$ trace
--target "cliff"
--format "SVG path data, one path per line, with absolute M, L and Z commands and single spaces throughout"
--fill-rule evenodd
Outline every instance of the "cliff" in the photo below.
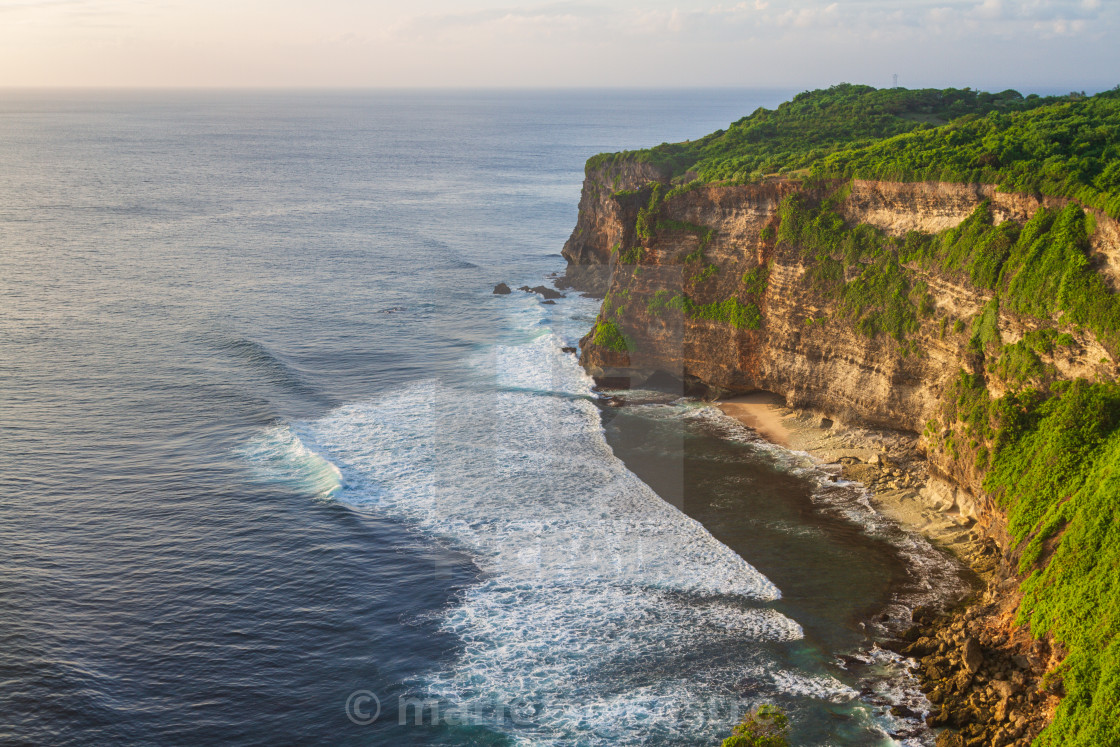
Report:
M 904 263 L 911 287 L 925 283 L 933 306 L 917 316 L 917 328 L 900 340 L 887 333 L 867 335 L 811 270 L 815 263 L 804 246 L 776 241 L 782 201 L 794 194 L 820 200 L 838 187 L 804 189 L 796 180 L 739 186 L 700 185 L 659 202 L 658 229 L 647 238 L 638 237 L 634 220 L 653 190 L 647 183 L 640 193 L 611 198 L 613 184 L 632 184 L 647 174 L 628 174 L 621 182 L 610 172 L 587 176 L 578 225 L 563 251 L 573 270 L 599 269 L 592 283 L 577 286 L 607 295 L 600 321 L 617 326 L 627 345 L 597 344 L 592 334 L 582 345 L 584 366 L 600 378 L 621 378 L 638 385 L 655 372 L 673 373 L 698 389 L 721 393 L 765 390 L 782 394 L 792 407 L 814 410 L 838 420 L 921 432 L 937 415 L 960 370 L 983 372 L 985 352 L 970 350 L 973 321 L 995 294 L 957 275 L 915 262 Z M 895 238 L 915 231 L 937 234 L 960 225 L 987 202 L 993 223 L 1026 222 L 1043 207 L 1062 208 L 1069 200 L 1001 194 L 989 186 L 929 183 L 909 184 L 855 181 L 835 207 L 848 226 L 870 225 Z M 1073 343 L 1039 353 L 1043 366 L 1053 366 L 1060 378 L 1115 378 L 1116 364 L 1108 350 L 1091 332 L 1000 309 L 997 329 L 1004 345 L 1014 343 L 1030 331 L 1053 327 L 1071 335 Z M 1092 257 L 1102 273 L 1115 278 L 1120 271 L 1120 228 L 1115 220 L 1096 214 L 1096 231 L 1091 235 Z M 688 298 L 693 309 L 734 300 L 758 312 L 757 320 L 737 325 L 713 313 L 683 311 L 656 300 L 660 297 Z M 871 263 L 865 259 L 845 269 L 849 278 Z M 743 279 L 754 272 L 756 288 Z M 701 249 L 704 232 L 712 236 Z
M 1050 573 L 1058 586 L 1069 572 L 1053 569 L 1062 536 L 1103 509 L 1069 500 L 1075 489 L 1020 483 L 1007 466 L 1044 452 L 1033 439 L 1051 415 L 1046 401 L 1071 400 L 1069 382 L 1108 388 L 1117 380 L 1117 341 L 1110 303 L 1120 272 L 1120 224 L 1101 210 L 1087 209 L 1069 198 L 1007 193 L 985 184 L 774 177 L 750 184 L 705 183 L 655 165 L 619 159 L 590 163 L 583 189 L 578 225 L 564 248 L 570 285 L 605 297 L 595 328 L 581 343 L 581 362 L 598 380 L 615 387 L 637 386 L 667 374 L 702 396 L 765 391 L 780 394 L 792 408 L 813 411 L 838 423 L 876 426 L 914 432 L 934 474 L 957 487 L 929 498 L 941 509 L 976 521 L 1004 552 L 1000 574 L 992 581 L 1006 602 L 989 609 L 987 623 L 1030 652 L 1030 633 L 1053 640 L 1053 654 L 1035 660 L 1036 675 L 1046 675 L 1050 693 L 1065 675 L 1081 701 L 1064 703 L 1056 725 L 1039 738 L 1043 744 L 1094 744 L 1102 732 L 1084 724 L 1118 709 L 1116 703 L 1095 692 L 1109 680 L 1100 670 L 1068 676 L 1071 667 L 1093 666 L 1115 642 L 1113 629 L 1089 640 L 1077 632 L 1084 622 L 1063 623 L 1042 591 L 1021 581 Z M 996 724 L 974 733 L 1008 744 L 1027 743 L 1035 731 Z M 1098 450 L 1116 424 L 1109 409 L 1090 447 Z M 1090 600 L 1093 605 L 1105 604 L 1116 583 Z M 1082 478 L 1091 471 L 1090 460 L 1072 466 Z M 1116 575 L 1107 565 L 1078 572 Z M 1069 646 L 1078 656 L 1060 666 Z M 946 716 L 936 723 L 966 726 Z M 1048 492 L 1042 504 L 1030 490 Z M 989 708 L 988 722 L 1002 714 Z

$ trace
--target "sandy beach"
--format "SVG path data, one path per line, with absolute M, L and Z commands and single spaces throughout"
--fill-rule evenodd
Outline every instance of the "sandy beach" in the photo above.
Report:
M 715 403 L 724 413 L 739 420 L 766 440 L 792 450 L 805 452 L 824 463 L 839 463 L 844 479 L 861 483 L 869 489 L 871 503 L 880 513 L 908 529 L 918 532 L 957 557 L 983 578 L 994 572 L 998 556 L 995 547 L 984 536 L 973 520 L 954 509 L 946 510 L 953 488 L 937 478 L 931 478 L 915 435 L 903 432 L 848 427 L 817 415 L 788 408 L 778 394 L 758 392 L 719 400 Z

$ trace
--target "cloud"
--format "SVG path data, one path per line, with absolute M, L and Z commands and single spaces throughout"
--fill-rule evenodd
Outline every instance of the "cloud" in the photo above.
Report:
M 522 4 L 413 15 L 395 24 L 382 26 L 384 40 L 407 44 L 435 39 L 467 46 L 484 39 L 525 41 L 535 38 L 569 38 L 573 44 L 610 44 L 619 37 L 648 37 L 657 41 L 696 44 L 755 40 L 760 38 L 853 40 L 860 39 L 923 38 L 933 33 L 945 38 L 1036 38 L 1083 33 L 1102 25 L 1095 21 L 1108 10 L 1100 0 L 915 0 L 902 4 L 880 0 L 788 0 L 777 4 L 768 0 L 684 3 L 679 0 L 621 0 L 615 3 L 593 3 L 574 0 L 536 4 L 526 0 Z
M 602 14 L 602 7 L 585 3 L 559 2 L 536 7 L 518 6 L 480 9 L 474 11 L 418 15 L 386 28 L 386 36 L 403 39 L 429 36 L 433 34 L 445 34 L 491 26 L 535 26 L 544 27 L 558 22 L 569 26 Z
M 0 0 L 0 12 L 43 9 L 64 6 L 90 5 L 90 0 Z
M 323 79 L 329 84 L 412 85 L 593 84 L 626 85 L 775 85 L 797 80 L 825 84 L 845 79 L 887 84 L 896 69 L 907 84 L 930 83 L 1022 85 L 1067 78 L 1077 88 L 1120 69 L 1120 49 L 1112 41 L 1120 30 L 1120 0 L 756 0 L 409 0 L 319 0 L 317 4 L 265 0 L 0 0 L 0 80 L 17 81 L 36 74 L 35 82 L 96 80 L 109 85 L 137 78 L 154 85 L 162 78 L 219 86 L 226 76 L 240 74 L 236 83 Z M 110 66 L 105 50 L 134 50 Z M 129 34 L 98 30 L 108 22 L 129 26 Z M 151 61 L 165 58 L 166 71 Z

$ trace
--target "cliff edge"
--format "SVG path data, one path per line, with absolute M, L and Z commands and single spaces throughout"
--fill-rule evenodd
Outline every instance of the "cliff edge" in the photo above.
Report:
M 949 487 L 926 497 L 938 509 L 974 524 L 999 546 L 1002 558 L 986 601 L 911 645 L 910 654 L 938 658 L 926 678 L 932 701 L 942 704 L 933 725 L 950 727 L 938 744 L 1120 744 L 1120 610 L 1120 393 L 1117 358 L 1120 353 L 1120 231 L 1115 188 L 1100 179 L 1081 189 L 1067 180 L 1022 193 L 1007 189 L 1020 172 L 1009 142 L 966 174 L 993 181 L 906 179 L 864 178 L 908 149 L 914 162 L 943 140 L 969 148 L 968 128 L 1009 133 L 1067 116 L 1071 102 L 1043 103 L 1016 114 L 998 112 L 893 135 L 887 121 L 885 145 L 871 138 L 853 145 L 835 137 L 813 156 L 787 146 L 786 168 L 737 180 L 713 180 L 735 164 L 753 164 L 757 149 L 748 134 L 760 123 L 775 126 L 776 113 L 763 111 L 699 142 L 590 160 L 576 228 L 564 248 L 570 285 L 604 297 L 595 327 L 581 343 L 581 362 L 599 381 L 614 387 L 638 386 L 656 376 L 672 376 L 697 395 L 712 396 L 763 391 L 779 394 L 791 408 L 811 411 L 838 422 L 912 432 L 932 474 Z M 970 651 L 997 639 L 1017 668 L 971 669 Z M 1095 174 L 1120 173 L 1120 152 L 1104 145 Z M 744 132 L 738 152 L 724 142 L 737 131 Z

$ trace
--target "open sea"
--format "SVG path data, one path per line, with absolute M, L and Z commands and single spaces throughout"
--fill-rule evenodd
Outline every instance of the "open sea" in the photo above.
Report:
M 704 403 L 651 393 L 622 408 L 605 408 L 569 348 L 591 327 L 598 303 L 571 293 L 549 306 L 532 294 L 492 295 L 494 283 L 538 285 L 565 266 L 559 251 L 575 223 L 584 160 L 596 153 L 696 138 L 793 93 L 772 90 L 500 92 L 0 92 L 0 741 L 6 744 L 655 745 L 715 745 L 753 704 L 774 702 L 790 713 L 795 745 L 931 745 L 920 723 L 924 702 L 898 659 L 873 647 L 877 618 L 961 588 L 955 565 L 874 515 L 863 492 L 803 456 L 769 445 Z

